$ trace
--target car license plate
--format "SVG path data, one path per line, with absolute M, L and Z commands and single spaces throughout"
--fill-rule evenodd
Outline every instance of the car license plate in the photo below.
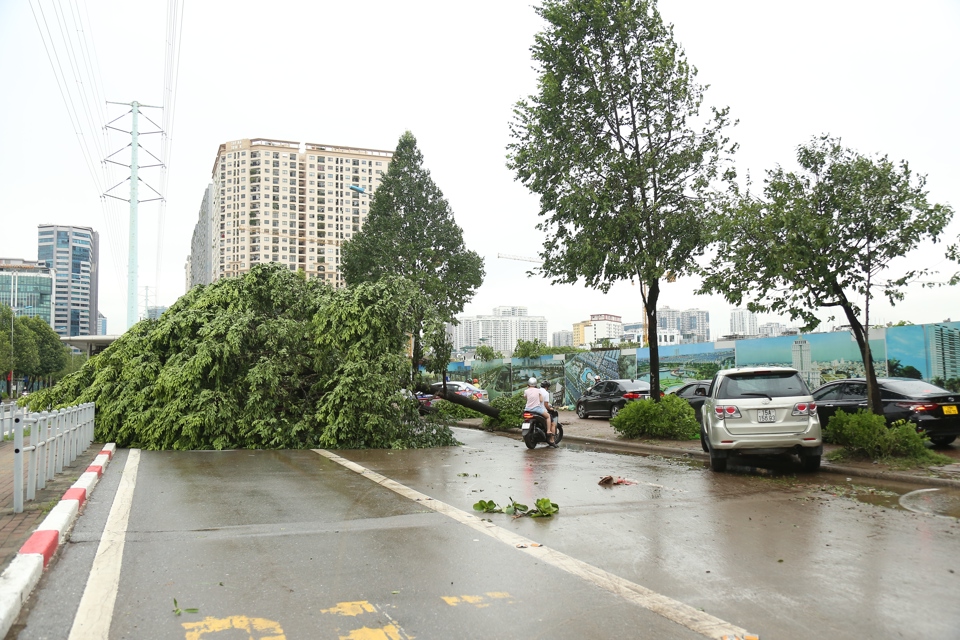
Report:
M 956 405 L 943 405 L 943 411 L 944 415 L 958 415 L 958 409 Z
M 758 409 L 757 416 L 758 422 L 765 423 L 775 422 L 776 414 L 774 410 L 770 409 Z

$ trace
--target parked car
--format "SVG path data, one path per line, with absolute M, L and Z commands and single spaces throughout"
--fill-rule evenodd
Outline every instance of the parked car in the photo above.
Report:
M 706 394 L 702 410 L 701 445 L 709 453 L 711 468 L 715 471 L 725 471 L 729 454 L 749 455 L 798 454 L 805 471 L 816 471 L 820 466 L 823 448 L 820 423 L 813 397 L 796 369 L 776 367 L 753 367 L 721 370 L 716 374 Z
M 425 415 L 433 411 L 432 402 L 436 399 L 434 395 L 425 393 L 419 391 L 413 392 L 408 389 L 401 389 L 401 394 L 406 398 L 412 401 L 415 400 L 418 402 L 418 411 L 420 415 Z
M 668 395 L 676 395 L 685 399 L 695 411 L 696 418 L 698 422 L 702 422 L 702 407 L 706 398 L 706 392 L 710 384 L 711 380 L 695 380 L 686 382 L 668 388 L 665 393 Z M 696 392 L 700 388 L 700 394 Z
M 446 383 L 448 390 L 452 390 L 459 395 L 467 397 L 482 403 L 489 403 L 489 395 L 486 391 L 477 387 L 470 383 L 462 381 L 447 381 Z M 438 394 L 443 386 L 444 382 L 436 382 L 431 385 L 430 389 L 434 394 Z
M 602 381 L 586 391 L 576 403 L 576 410 L 578 417 L 585 419 L 593 416 L 606 416 L 614 418 L 629 401 L 650 397 L 650 384 L 644 381 L 628 379 Z
M 955 393 L 924 381 L 911 378 L 878 378 L 884 415 L 888 424 L 904 419 L 913 423 L 919 431 L 926 433 L 934 445 L 946 446 L 952 443 L 960 433 L 960 393 Z M 866 381 L 860 377 L 828 382 L 816 389 L 813 393 L 821 423 L 827 425 L 830 418 L 840 409 L 850 414 L 867 407 Z

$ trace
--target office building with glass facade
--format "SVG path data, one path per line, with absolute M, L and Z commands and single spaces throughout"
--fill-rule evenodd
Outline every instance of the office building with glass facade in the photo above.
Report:
M 43 264 L 25 260 L 0 258 L 0 305 L 12 307 L 16 316 L 32 316 L 41 318 L 53 326 L 53 309 L 54 271 Z
M 84 336 L 97 334 L 98 303 L 99 235 L 92 228 L 62 225 L 43 224 L 38 226 L 38 261 L 55 271 L 53 325 L 55 332 L 61 336 Z

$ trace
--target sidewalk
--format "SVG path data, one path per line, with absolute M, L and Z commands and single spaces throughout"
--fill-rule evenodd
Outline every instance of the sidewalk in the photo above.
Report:
M 101 447 L 95 444 L 91 445 L 86 451 L 82 452 L 70 467 L 64 467 L 63 472 L 55 475 L 53 481 L 47 481 L 45 488 L 36 492 L 36 500 L 24 501 L 24 511 L 16 515 L 13 511 L 13 488 L 14 446 L 12 441 L 1 441 L 0 446 L 0 571 L 6 568 L 32 533 L 63 495 L 87 468 L 100 452 Z M 24 475 L 26 478 L 27 463 L 25 459 L 24 464 Z
M 643 453 L 672 457 L 685 457 L 708 461 L 708 455 L 702 451 L 699 440 L 680 441 L 657 439 L 630 439 L 621 437 L 605 419 L 580 419 L 572 411 L 560 411 L 560 422 L 564 430 L 563 442 L 603 446 Z M 901 470 L 892 469 L 886 464 L 867 462 L 854 462 L 832 463 L 826 460 L 826 454 L 841 448 L 836 445 L 825 444 L 821 471 L 835 474 L 935 486 L 951 487 L 960 489 L 960 443 L 955 442 L 951 447 L 936 450 L 956 460 L 953 464 L 942 467 Z M 458 426 L 482 429 L 482 418 L 459 420 Z M 519 429 L 511 429 L 501 433 L 519 437 Z

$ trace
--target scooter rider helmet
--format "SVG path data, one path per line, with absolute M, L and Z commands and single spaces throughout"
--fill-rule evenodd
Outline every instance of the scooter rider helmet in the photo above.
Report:
M 550 381 L 546 380 L 541 383 L 541 387 L 546 389 L 550 389 L 549 388 L 551 385 Z
M 537 379 L 534 377 L 530 377 L 528 380 L 528 386 L 535 387 L 537 384 Z

